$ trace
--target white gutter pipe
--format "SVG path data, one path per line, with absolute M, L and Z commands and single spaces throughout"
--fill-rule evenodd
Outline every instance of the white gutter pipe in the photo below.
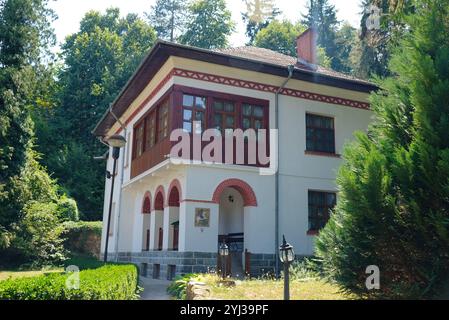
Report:
M 276 150 L 277 150 L 276 158 L 277 164 L 277 169 L 275 173 L 275 249 L 275 273 L 278 279 L 280 275 L 279 256 L 279 243 L 280 239 L 279 234 L 279 199 L 280 195 L 279 188 L 279 179 L 280 161 L 280 157 L 279 130 L 279 95 L 293 75 L 294 65 L 288 65 L 288 76 L 283 83 L 278 89 L 275 94 L 275 129 L 277 129 L 277 133 L 276 142 L 277 146 Z

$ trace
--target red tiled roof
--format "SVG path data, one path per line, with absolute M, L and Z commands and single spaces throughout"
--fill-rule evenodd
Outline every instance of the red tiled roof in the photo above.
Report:
M 370 82 L 356 78 L 352 76 L 319 66 L 315 70 L 304 64 L 299 63 L 296 57 L 289 56 L 269 49 L 262 48 L 251 46 L 243 46 L 239 47 L 230 48 L 214 50 L 220 53 L 247 59 L 259 61 L 264 63 L 268 63 L 280 66 L 286 67 L 290 65 L 295 65 L 295 69 L 312 72 L 333 77 L 344 79 L 357 81 L 368 84 L 372 84 Z

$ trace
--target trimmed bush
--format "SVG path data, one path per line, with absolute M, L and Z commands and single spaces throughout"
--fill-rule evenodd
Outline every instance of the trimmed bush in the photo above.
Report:
M 50 274 L 36 277 L 26 278 L 10 279 L 0 282 L 0 300 L 134 300 L 138 298 L 138 273 L 136 265 L 111 265 L 103 266 L 97 269 L 80 271 L 79 276 L 79 289 L 72 289 L 66 286 L 66 282 L 70 274 Z
M 85 221 L 80 221 L 78 222 L 68 222 L 64 223 L 64 231 L 63 235 L 66 240 L 65 240 L 64 244 L 65 248 L 74 253 L 93 256 L 98 257 L 100 253 L 102 222 L 100 221 L 89 222 Z

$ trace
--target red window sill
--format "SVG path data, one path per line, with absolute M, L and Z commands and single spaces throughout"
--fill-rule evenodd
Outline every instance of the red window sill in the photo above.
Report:
M 307 235 L 311 236 L 315 236 L 319 234 L 319 231 L 317 230 L 308 230 L 307 233 Z
M 328 157 L 341 158 L 341 155 L 339 154 L 333 153 L 321 152 L 313 151 L 309 151 L 305 150 L 305 154 L 308 155 L 323 156 Z

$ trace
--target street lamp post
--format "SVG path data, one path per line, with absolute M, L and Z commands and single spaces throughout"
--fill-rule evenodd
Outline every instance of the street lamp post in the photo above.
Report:
M 289 267 L 290 263 L 294 261 L 295 255 L 292 246 L 286 242 L 285 237 L 283 234 L 283 242 L 282 244 L 279 248 L 279 256 L 281 261 L 284 265 L 284 300 L 290 300 L 289 281 Z
M 229 249 L 224 240 L 223 240 L 222 244 L 221 244 L 219 249 L 219 253 L 221 257 L 222 271 L 222 278 L 224 281 L 226 274 L 226 259 L 229 254 Z
M 107 139 L 107 143 L 113 148 L 112 152 L 113 164 L 113 170 L 111 183 L 111 187 L 109 207 L 108 217 L 107 224 L 106 238 L 104 256 L 104 262 L 107 262 L 108 248 L 110 228 L 110 223 L 112 211 L 112 207 L 114 188 L 115 183 L 116 167 L 117 160 L 120 154 L 120 149 L 125 146 L 126 140 L 123 136 L 119 135 L 113 135 Z

